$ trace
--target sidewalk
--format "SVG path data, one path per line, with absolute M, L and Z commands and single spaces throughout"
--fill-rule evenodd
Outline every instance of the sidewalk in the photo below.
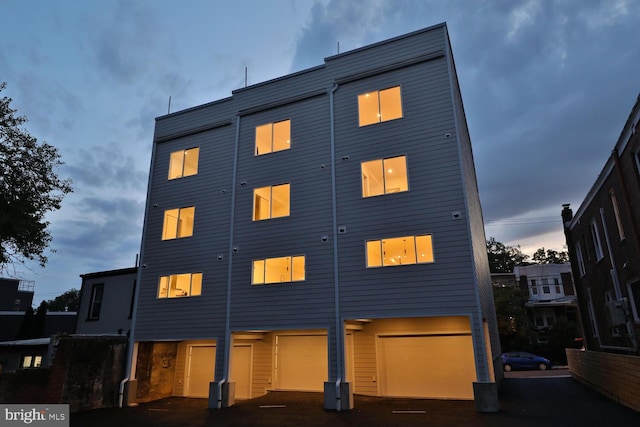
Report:
M 339 412 L 323 410 L 323 397 L 321 393 L 274 392 L 259 398 L 238 402 L 233 407 L 221 410 L 208 410 L 206 399 L 192 399 L 175 397 L 140 405 L 132 408 L 95 410 L 71 415 L 71 426 L 85 427 L 137 426 L 141 427 L 258 426 L 396 426 L 401 427 L 430 425 L 434 426 L 527 427 L 611 426 L 615 425 L 628 426 L 640 425 L 640 414 L 614 402 L 589 389 L 571 378 L 508 378 L 504 380 L 500 396 L 501 412 L 493 414 L 482 414 L 475 411 L 474 401 L 396 399 L 355 396 L 355 410 Z

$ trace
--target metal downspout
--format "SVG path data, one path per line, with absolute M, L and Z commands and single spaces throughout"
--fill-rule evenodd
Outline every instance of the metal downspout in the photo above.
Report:
M 146 231 L 150 205 L 150 194 L 153 178 L 153 168 L 156 151 L 156 147 L 157 143 L 153 143 L 150 163 L 147 190 L 147 195 L 140 247 L 139 263 L 137 266 L 136 283 L 134 295 L 133 307 L 127 347 L 127 355 L 125 372 L 125 376 L 120 383 L 119 392 L 118 406 L 122 408 L 124 404 L 124 387 L 126 382 L 133 380 L 130 378 L 132 371 L 134 347 L 135 343 L 134 336 L 135 328 L 137 317 L 137 308 L 142 280 L 141 282 L 142 270 L 146 267 L 143 262 L 144 256 L 144 248 Z
M 225 382 L 228 382 L 231 345 L 230 317 L 232 278 L 232 269 L 234 230 L 235 205 L 239 144 L 240 122 L 240 115 L 236 115 L 236 130 L 234 160 L 231 197 L 230 222 L 230 229 L 228 253 L 227 295 L 226 302 L 225 333 L 224 362 L 223 360 L 223 378 L 218 382 L 217 409 L 221 409 L 222 405 L 222 388 Z
M 335 331 L 336 346 L 337 366 L 337 370 L 335 387 L 336 399 L 336 410 L 341 412 L 341 392 L 340 387 L 343 374 L 342 369 L 344 361 L 344 352 L 342 351 L 342 327 L 340 319 L 339 292 L 338 246 L 337 241 L 337 207 L 335 161 L 335 135 L 334 112 L 334 94 L 340 86 L 336 83 L 329 92 L 330 108 L 330 134 L 331 156 L 332 206 L 333 242 L 334 285 Z

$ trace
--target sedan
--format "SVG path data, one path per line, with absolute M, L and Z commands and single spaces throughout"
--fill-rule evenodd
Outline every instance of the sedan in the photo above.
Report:
M 516 370 L 520 369 L 524 370 L 531 369 L 535 369 L 544 370 L 553 368 L 550 360 L 534 354 L 526 352 L 508 352 L 502 354 L 501 357 L 504 371 L 508 372 L 512 370 Z

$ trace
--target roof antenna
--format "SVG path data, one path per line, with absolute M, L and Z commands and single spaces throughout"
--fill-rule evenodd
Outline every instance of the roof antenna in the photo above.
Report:
M 171 96 L 169 96 L 168 105 L 168 110 L 167 114 L 170 114 L 171 100 Z
M 248 77 L 248 68 L 249 67 L 245 66 L 245 88 L 247 87 Z
M 340 52 L 340 49 L 339 40 L 337 43 L 337 54 L 341 53 Z

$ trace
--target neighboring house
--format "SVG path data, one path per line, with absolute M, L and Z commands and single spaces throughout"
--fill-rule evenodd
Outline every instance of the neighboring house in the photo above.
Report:
M 537 345 L 543 348 L 553 342 L 552 335 L 554 328 L 558 325 L 565 328 L 572 324 L 576 332 L 580 321 L 577 312 L 577 302 L 573 286 L 570 264 L 537 264 L 525 266 L 515 266 L 514 272 L 521 288 L 528 291 L 529 299 L 525 304 L 529 318 L 532 344 Z M 565 343 L 556 353 L 564 353 Z
M 80 275 L 82 282 L 76 329 L 76 334 L 98 335 L 103 334 L 128 334 L 131 327 L 131 322 L 133 307 L 133 297 L 135 290 L 137 271 L 136 267 L 91 273 Z
M 49 354 L 49 345 L 51 340 L 48 336 L 47 338 L 40 338 L 21 340 L 0 342 L 0 373 L 5 372 L 13 372 L 19 369 L 30 369 L 47 367 L 50 361 Z
M 640 120 L 640 100 L 639 96 L 624 126 L 616 144 L 601 173 L 574 215 L 569 205 L 565 205 L 562 214 L 582 320 L 584 325 L 585 345 L 588 350 L 640 355 L 640 241 L 638 233 L 640 226 L 640 131 L 638 127 Z
M 208 398 L 211 409 L 231 406 L 235 399 L 253 398 L 274 390 L 323 391 L 326 409 L 353 409 L 353 393 L 364 395 L 475 400 L 479 411 L 497 411 L 496 377 L 501 380 L 500 350 L 482 217 L 470 141 L 446 25 L 442 24 L 324 59 L 323 65 L 234 91 L 231 97 L 157 118 L 146 207 L 134 324 L 128 400 L 146 401 L 172 395 Z
M 34 281 L 25 281 L 17 279 L 0 278 L 0 341 L 8 341 L 17 339 L 20 328 L 25 312 L 32 304 L 34 292 Z
M 0 311 L 26 311 L 28 307 L 31 307 L 33 299 L 35 282 L 16 279 L 4 278 L 0 278 Z

